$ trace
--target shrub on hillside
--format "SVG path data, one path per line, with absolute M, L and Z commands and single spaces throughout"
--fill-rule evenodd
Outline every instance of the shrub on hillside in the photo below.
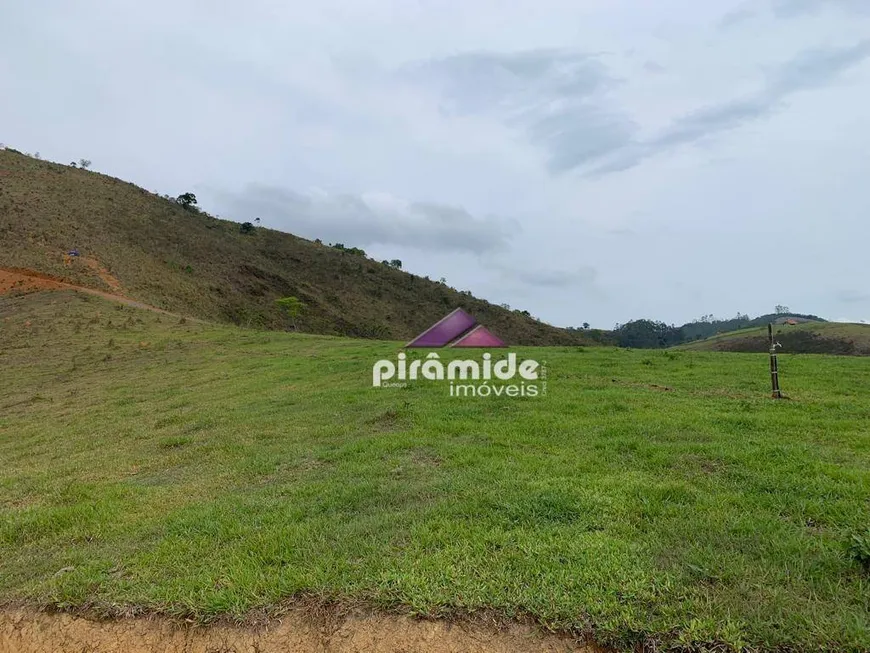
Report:
M 279 308 L 291 321 L 294 331 L 297 327 L 297 319 L 301 314 L 304 308 L 304 303 L 296 297 L 291 296 L 279 299 L 275 302 Z
M 336 243 L 329 245 L 333 248 L 350 254 L 366 257 L 366 252 L 360 248 L 354 247 L 347 247 L 342 243 Z
M 178 196 L 175 201 L 183 208 L 187 210 L 196 210 L 197 200 L 195 194 L 190 192 L 186 192 Z

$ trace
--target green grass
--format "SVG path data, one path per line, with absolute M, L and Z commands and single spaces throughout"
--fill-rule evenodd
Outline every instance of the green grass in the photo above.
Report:
M 647 639 L 675 645 L 859 651 L 870 648 L 870 575 L 853 552 L 870 525 L 870 360 L 855 357 L 783 356 L 779 362 L 787 401 L 769 400 L 766 355 L 561 348 L 517 350 L 547 363 L 549 392 L 542 398 L 451 399 L 443 385 L 421 382 L 404 389 L 371 387 L 371 363 L 397 353 L 397 344 L 256 331 L 189 323 L 69 293 L 49 293 L 0 301 L 0 600 L 111 610 L 147 609 L 206 619 L 272 607 L 299 594 L 354 601 L 426 615 L 450 615 L 484 608 L 506 616 L 529 615 L 551 627 L 591 632 L 602 642 L 623 646 Z

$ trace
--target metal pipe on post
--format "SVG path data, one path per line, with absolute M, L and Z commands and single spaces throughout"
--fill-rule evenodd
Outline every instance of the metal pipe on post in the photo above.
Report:
M 772 389 L 772 397 L 776 399 L 781 399 L 782 395 L 779 384 L 777 359 L 776 352 L 776 348 L 781 346 L 779 342 L 774 342 L 772 328 L 772 323 L 768 323 L 769 352 L 770 360 L 770 369 Z

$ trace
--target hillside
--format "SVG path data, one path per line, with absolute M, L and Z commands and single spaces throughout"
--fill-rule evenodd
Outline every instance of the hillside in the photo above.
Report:
M 846 355 L 870 355 L 870 325 L 809 321 L 793 325 L 777 324 L 774 328 L 774 338 L 783 346 L 779 351 L 785 353 L 816 353 Z M 743 329 L 722 334 L 703 340 L 681 345 L 675 349 L 701 351 L 764 352 L 768 350 L 768 336 L 766 326 Z
M 0 150 L 0 269 L 34 271 L 65 282 L 119 294 L 168 311 L 210 320 L 271 329 L 291 328 L 291 323 L 274 301 L 292 295 L 305 303 L 295 327 L 304 332 L 402 340 L 411 338 L 457 307 L 465 308 L 510 344 L 540 345 L 581 343 L 584 335 L 552 327 L 516 311 L 507 310 L 439 283 L 398 270 L 360 255 L 259 226 L 243 234 L 239 224 L 182 208 L 175 202 L 121 180 L 97 173 L 36 159 L 8 150 Z M 75 248 L 80 257 L 65 256 Z

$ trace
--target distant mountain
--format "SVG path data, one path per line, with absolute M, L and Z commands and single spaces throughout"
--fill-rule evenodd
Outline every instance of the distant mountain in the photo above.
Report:
M 804 323 L 824 323 L 823 319 L 813 315 L 806 315 L 782 311 L 753 318 L 744 314 L 728 320 L 715 319 L 710 316 L 680 326 L 670 325 L 663 322 L 646 319 L 634 320 L 617 326 L 614 330 L 598 340 L 605 340 L 622 347 L 643 348 L 667 348 L 705 339 L 723 333 L 760 326 L 766 327 L 769 323 L 794 325 Z
M 778 351 L 785 353 L 813 353 L 847 355 L 870 355 L 870 325 L 839 323 L 810 320 L 789 325 L 788 319 L 774 326 L 774 339 L 783 346 Z M 767 322 L 762 326 L 756 326 L 720 334 L 707 339 L 695 341 L 681 345 L 680 349 L 704 351 L 757 352 L 768 352 L 768 343 Z
M 683 341 L 688 342 L 708 338 L 720 333 L 724 333 L 741 329 L 759 326 L 765 326 L 770 323 L 781 324 L 792 320 L 796 323 L 809 322 L 824 322 L 827 321 L 817 316 L 785 312 L 768 314 L 750 319 L 747 315 L 725 320 L 715 319 L 703 321 L 696 321 L 685 324 L 681 327 L 683 335 Z

